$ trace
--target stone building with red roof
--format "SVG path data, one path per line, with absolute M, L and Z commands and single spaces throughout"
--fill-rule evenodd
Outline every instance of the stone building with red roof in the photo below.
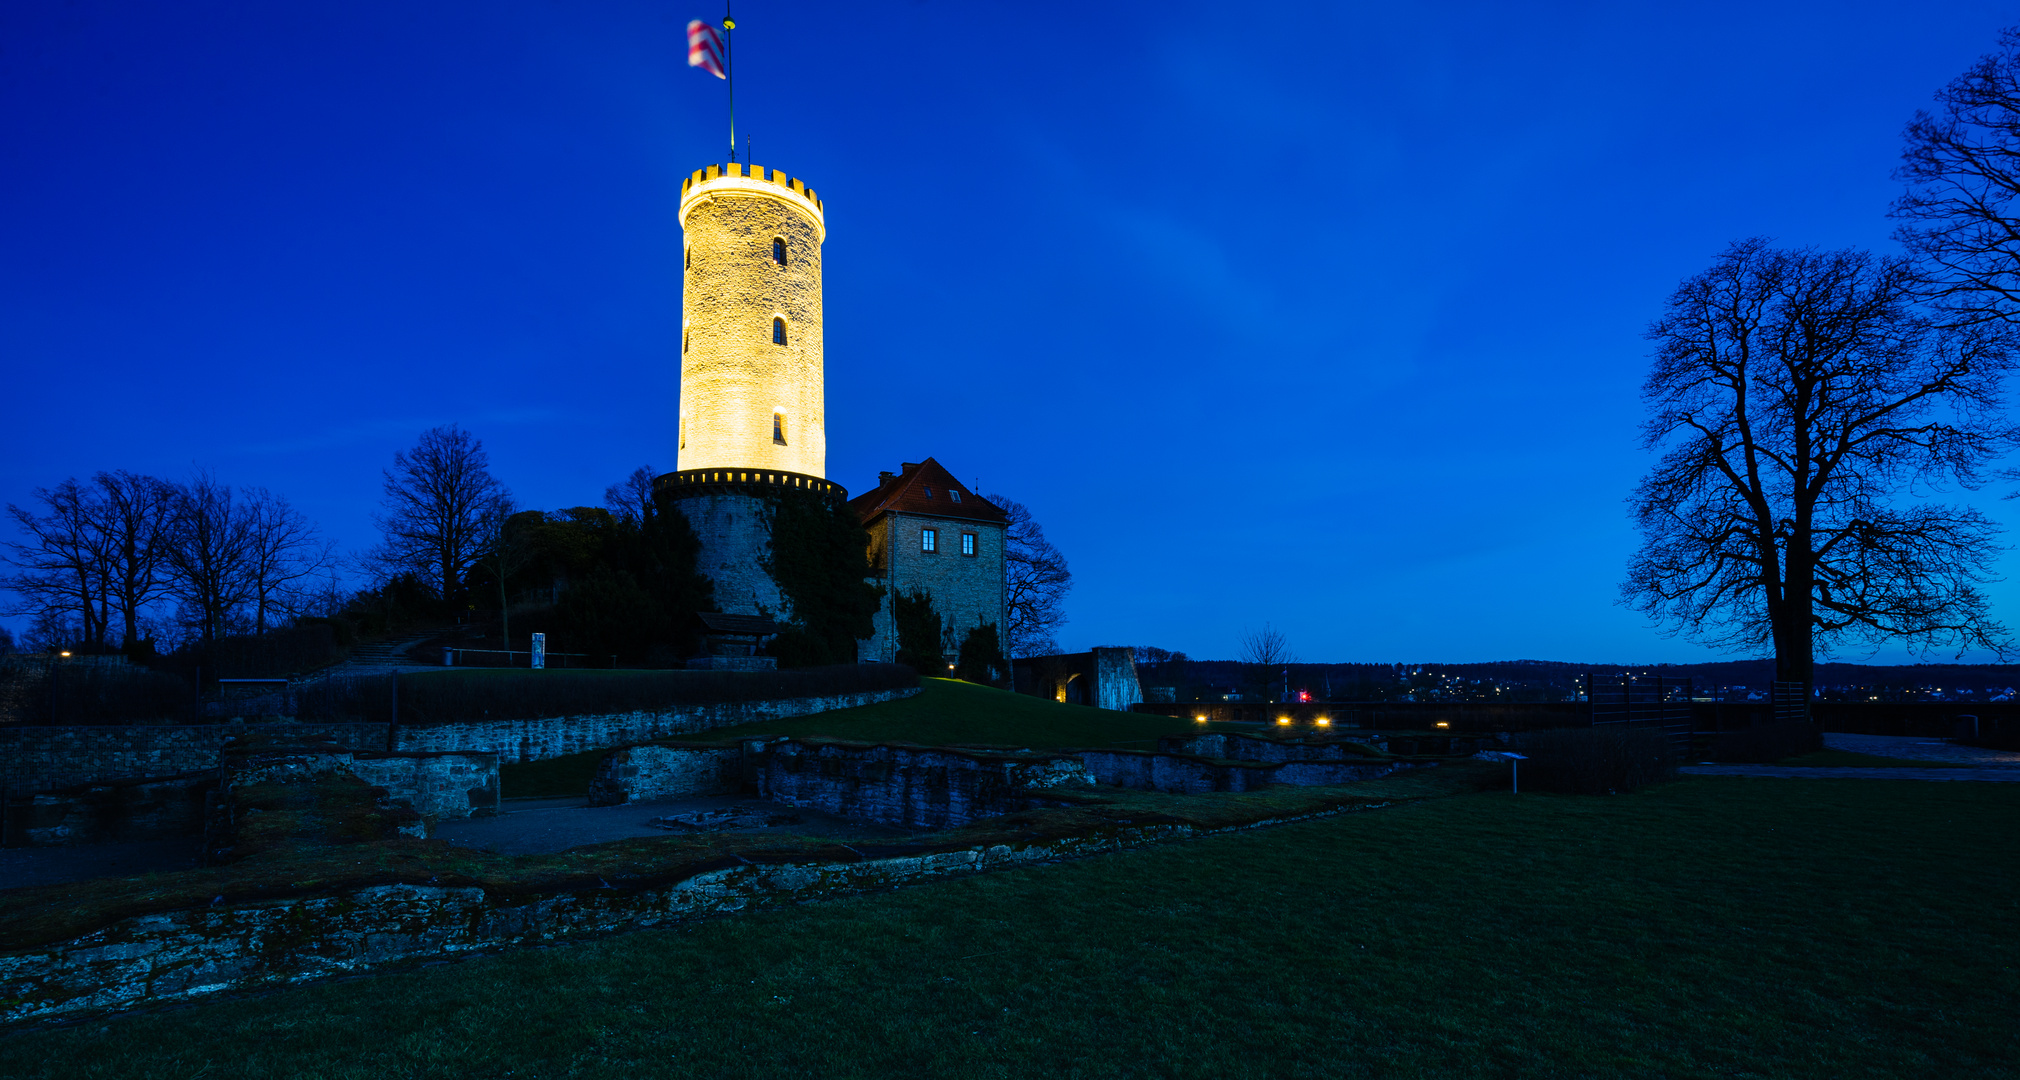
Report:
M 951 666 L 967 633 L 982 625 L 994 625 L 1000 634 L 1006 619 L 1005 543 L 1008 514 L 961 483 L 930 456 L 923 462 L 902 464 L 900 473 L 881 472 L 878 486 L 847 503 L 870 532 L 869 565 L 871 575 L 885 590 L 873 638 L 859 644 L 861 660 L 894 660 L 897 650 L 893 607 L 898 596 L 917 592 L 928 593 L 944 624 L 943 649 Z

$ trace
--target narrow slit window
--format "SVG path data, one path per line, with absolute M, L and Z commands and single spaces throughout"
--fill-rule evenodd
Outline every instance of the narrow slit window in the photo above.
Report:
M 772 339 L 774 344 L 782 346 L 787 345 L 786 325 L 782 317 L 775 317 L 773 323 Z
M 683 337 L 683 353 L 687 352 L 691 346 L 691 332 L 684 332 Z
M 772 260 L 778 265 L 784 267 L 787 263 L 787 258 L 785 241 L 781 238 L 774 238 L 772 242 Z
M 778 445 L 787 445 L 787 422 L 784 412 L 774 412 L 773 417 L 773 428 L 772 435 L 774 443 Z
M 927 553 L 937 553 L 937 530 L 930 528 L 922 529 L 921 538 L 921 551 Z
M 692 248 L 684 248 L 684 269 L 691 269 L 692 265 Z
M 976 535 L 972 533 L 962 533 L 961 538 L 961 554 L 965 556 L 976 556 Z

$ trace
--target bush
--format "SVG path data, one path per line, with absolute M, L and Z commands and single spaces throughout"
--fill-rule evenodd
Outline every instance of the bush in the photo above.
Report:
M 1624 793 L 1673 777 L 1678 763 L 1666 732 L 1657 728 L 1613 725 L 1600 727 L 1547 730 L 1524 735 L 1518 745 L 1529 758 L 1521 763 L 1521 786 L 1535 790 L 1576 794 Z
M 618 670 L 531 670 L 450 671 L 403 674 L 398 677 L 399 721 L 403 726 L 665 710 L 696 705 L 865 692 L 918 686 L 918 675 L 900 664 L 846 665 L 768 672 Z M 298 720 L 387 722 L 392 716 L 392 675 L 323 680 L 296 691 Z
M 1718 733 L 1708 746 L 1707 755 L 1711 760 L 1726 763 L 1768 763 L 1823 749 L 1821 730 L 1816 724 L 1799 721 L 1777 724 L 1767 724 L 1745 729 Z

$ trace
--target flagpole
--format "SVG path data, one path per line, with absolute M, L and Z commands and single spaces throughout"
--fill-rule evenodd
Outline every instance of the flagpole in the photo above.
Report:
M 728 84 L 729 108 L 729 162 L 736 163 L 734 117 L 734 68 L 732 59 L 731 38 L 735 23 L 730 16 L 730 4 L 725 0 L 724 33 L 724 59 L 725 77 Z

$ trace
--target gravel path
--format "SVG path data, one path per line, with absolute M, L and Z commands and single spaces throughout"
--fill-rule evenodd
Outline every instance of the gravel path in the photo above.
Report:
M 1955 744 L 1942 740 L 1912 737 L 1897 737 L 1828 733 L 1823 736 L 1826 747 L 1836 750 L 1896 758 L 2000 768 L 2020 768 L 2020 752 L 1992 750 Z

